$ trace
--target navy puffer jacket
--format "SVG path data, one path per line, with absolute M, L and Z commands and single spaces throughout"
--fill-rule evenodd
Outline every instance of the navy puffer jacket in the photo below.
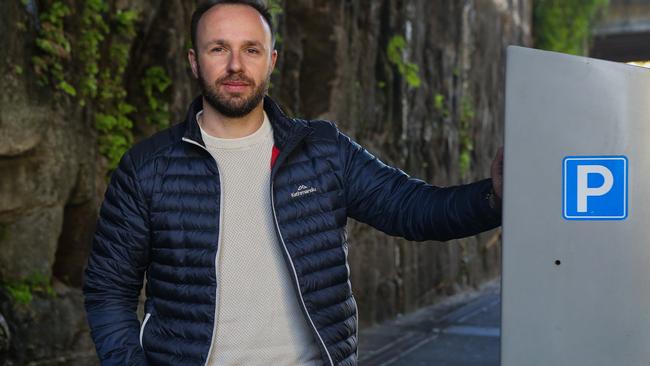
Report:
M 113 174 L 101 208 L 84 284 L 85 304 L 93 339 L 103 365 L 205 365 L 212 342 L 215 316 L 216 273 L 215 267 L 220 221 L 220 180 L 216 163 L 205 148 L 195 116 L 203 108 L 200 96 L 191 104 L 185 121 L 142 141 L 128 151 Z M 348 216 L 367 223 L 386 233 L 417 241 L 444 240 L 471 235 L 500 225 L 500 215 L 489 207 L 487 196 L 491 188 L 490 179 L 459 187 L 440 188 L 429 185 L 383 163 L 343 134 L 330 122 L 289 119 L 268 96 L 263 104 L 273 127 L 275 145 L 271 179 L 272 199 L 277 232 L 305 319 L 320 347 L 324 365 L 356 365 L 358 339 L 357 308 L 351 289 L 347 259 L 348 248 L 345 227 Z M 147 280 L 145 316 L 142 327 L 136 315 L 139 294 L 145 275 Z

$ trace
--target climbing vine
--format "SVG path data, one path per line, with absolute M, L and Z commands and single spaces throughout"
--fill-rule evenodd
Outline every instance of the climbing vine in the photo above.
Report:
M 133 142 L 132 130 L 133 126 L 132 116 L 136 109 L 128 100 L 128 94 L 125 88 L 125 72 L 129 62 L 130 48 L 136 34 L 135 27 L 138 17 L 137 12 L 127 9 L 118 9 L 112 0 L 87 0 L 81 3 L 78 15 L 73 17 L 69 0 L 53 0 L 44 7 L 39 17 L 40 28 L 36 42 L 38 53 L 33 59 L 34 70 L 41 83 L 52 88 L 58 101 L 68 98 L 82 106 L 88 106 L 98 134 L 99 152 L 108 159 L 109 172 L 116 168 L 120 158 Z M 172 82 L 161 66 L 151 66 L 146 70 L 141 82 L 146 100 L 143 112 L 147 112 L 146 122 L 159 127 L 166 127 L 170 116 L 169 107 L 162 96 Z M 75 27 L 84 30 L 81 32 L 71 32 Z M 28 8 L 29 2 L 22 2 Z
M 466 178 L 471 168 L 471 156 L 474 148 L 472 136 L 472 122 L 475 118 L 476 114 L 474 104 L 473 106 L 471 95 L 465 95 L 460 100 L 460 106 L 458 122 L 459 156 L 458 161 L 460 173 L 463 178 Z M 448 107 L 448 102 L 446 98 L 443 94 L 437 93 L 434 96 L 434 109 L 437 114 L 444 119 L 450 118 L 451 113 Z
M 169 103 L 164 102 L 162 96 L 171 84 L 171 80 L 162 67 L 158 66 L 154 66 L 147 69 L 144 77 L 141 82 L 141 86 L 147 101 L 146 122 L 159 128 L 163 128 L 168 126 L 170 119 Z
M 476 114 L 470 96 L 466 96 L 462 98 L 460 106 L 459 130 L 459 165 L 461 176 L 466 177 L 470 170 L 471 166 L 471 156 L 474 147 L 471 132 L 471 123 L 474 119 Z
M 84 5 L 81 15 L 80 23 L 84 30 L 80 37 L 79 44 L 79 59 L 83 61 L 81 77 L 79 82 L 81 91 L 80 101 L 82 105 L 85 105 L 87 99 L 93 99 L 97 96 L 98 88 L 98 82 L 97 77 L 99 73 L 100 50 L 100 46 L 105 39 L 109 32 L 108 24 L 104 21 L 103 15 L 108 11 L 108 6 L 103 0 L 87 0 Z
M 108 158 L 110 170 L 116 168 L 121 157 L 132 144 L 133 140 L 132 129 L 134 124 L 128 116 L 136 111 L 135 107 L 127 102 L 127 92 L 124 87 L 124 74 L 129 61 L 130 46 L 135 36 L 135 22 L 137 18 L 137 12 L 130 10 L 117 10 L 111 14 L 107 14 L 110 22 L 111 36 L 104 45 L 107 49 L 107 60 L 111 64 L 104 66 L 98 76 L 101 87 L 97 95 L 98 103 L 98 110 L 95 121 L 95 127 L 100 132 L 99 141 L 99 152 Z
M 278 25 L 278 18 L 284 11 L 282 5 L 282 0 L 269 0 L 268 3 L 268 9 L 273 19 L 274 24 Z
M 534 0 L 533 11 L 533 29 L 536 48 L 578 55 L 584 55 L 587 50 L 587 42 L 593 25 L 598 16 L 609 5 L 609 0 Z
M 32 58 L 35 73 L 41 85 L 52 85 L 56 90 L 71 96 L 77 96 L 76 88 L 72 86 L 66 72 L 71 59 L 71 44 L 64 30 L 64 18 L 70 15 L 71 11 L 70 7 L 61 1 L 54 1 L 46 12 L 42 13 L 40 17 L 40 30 L 39 35 L 35 42 L 41 54 Z
M 406 39 L 400 35 L 395 35 L 389 40 L 387 48 L 387 55 L 390 62 L 397 67 L 398 72 L 402 75 L 410 87 L 417 88 L 421 85 L 421 80 L 419 74 L 419 66 L 416 64 L 405 60 L 403 55 L 407 45 Z
M 449 110 L 447 106 L 447 101 L 444 95 L 437 92 L 434 96 L 434 108 L 437 113 L 443 118 L 448 118 L 450 115 Z

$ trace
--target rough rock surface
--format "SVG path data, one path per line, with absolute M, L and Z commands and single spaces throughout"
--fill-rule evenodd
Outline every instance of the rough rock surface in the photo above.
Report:
M 75 106 L 68 103 L 55 103 L 49 90 L 37 85 L 30 65 L 35 34 L 26 11 L 20 1 L 2 1 L 0 5 L 0 40 L 3 45 L 0 49 L 0 84 L 5 92 L 0 94 L 0 223 L 0 283 L 4 284 L 0 289 L 0 314 L 6 321 L 11 337 L 9 347 L 3 347 L 0 340 L 0 364 L 21 365 L 33 360 L 39 365 L 54 365 L 83 364 L 84 357 L 92 364 L 96 363 L 84 315 L 80 286 L 83 266 L 89 250 L 89 239 L 92 234 L 98 199 L 96 177 L 101 174 L 98 168 L 95 135 L 90 123 Z M 33 290 L 31 303 L 23 304 L 10 298 L 6 284 L 22 283 L 34 278 L 53 278 L 53 274 L 60 276 L 47 286 L 55 296 Z M 67 257 L 60 262 L 55 259 L 72 250 L 76 261 L 70 261 Z M 57 268 L 67 261 L 69 265 L 58 274 Z M 86 212 L 82 219 L 77 214 L 81 207 Z M 76 224 L 69 223 L 77 216 Z
M 341 129 L 383 160 L 433 184 L 449 185 L 487 177 L 492 156 L 501 144 L 506 44 L 530 44 L 530 0 L 334 0 L 283 0 L 280 18 L 280 55 L 271 93 L 291 115 L 308 118 L 326 118 L 336 121 Z M 105 187 L 105 162 L 97 152 L 97 137 L 89 111 L 72 102 L 54 99 L 51 91 L 36 84 L 31 65 L 36 32 L 21 0 L 0 1 L 0 85 L 5 92 L 0 94 L 0 270 L 0 282 L 7 284 L 40 275 L 50 279 L 55 296 L 36 291 L 28 306 L 12 301 L 6 286 L 0 287 L 0 364 L 76 365 L 96 364 L 84 316 L 80 286 L 96 218 Z M 350 259 L 353 286 L 359 305 L 361 326 L 379 322 L 415 309 L 468 286 L 472 286 L 498 275 L 500 252 L 499 230 L 451 243 L 412 243 L 386 236 L 353 221 L 349 225 Z M 164 95 L 176 122 L 197 90 L 186 63 L 187 31 L 194 1 L 109 0 L 112 5 L 141 11 L 125 84 L 131 104 L 141 104 L 140 82 L 147 66 L 162 65 L 173 82 Z M 387 46 L 396 35 L 405 38 L 406 46 L 400 53 L 402 61 L 419 65 L 420 87 L 410 87 L 396 66 L 389 61 Z M 136 113 L 134 132 L 139 139 L 152 133 L 152 127 L 139 122 L 145 117 Z M 7 348 L 2 325 L 5 318 L 11 337 Z M 462 155 L 470 158 L 470 170 L 460 169 Z M 78 37 L 79 29 L 68 29 L 70 38 Z M 45 7 L 50 1 L 34 1 Z M 80 1 L 64 0 L 78 5 Z

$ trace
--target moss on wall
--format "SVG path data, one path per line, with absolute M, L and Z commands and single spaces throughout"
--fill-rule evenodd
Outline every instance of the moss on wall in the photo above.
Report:
M 36 273 L 20 280 L 3 283 L 2 285 L 7 292 L 14 303 L 26 306 L 28 306 L 31 302 L 35 293 L 40 293 L 48 296 L 55 297 L 55 293 L 51 285 L 51 279 L 47 276 L 40 273 Z

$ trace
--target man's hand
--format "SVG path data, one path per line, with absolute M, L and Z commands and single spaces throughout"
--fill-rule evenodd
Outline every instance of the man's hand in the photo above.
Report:
M 502 199 L 503 185 L 503 146 L 497 152 L 491 166 L 491 176 L 493 184 L 493 189 L 495 194 L 496 194 L 499 201 Z

